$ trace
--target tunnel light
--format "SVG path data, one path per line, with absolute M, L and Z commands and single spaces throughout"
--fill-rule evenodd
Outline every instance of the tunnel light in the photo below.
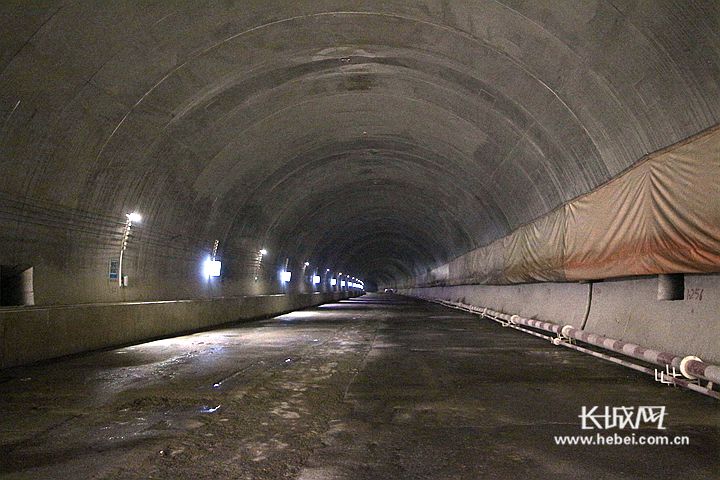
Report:
M 219 277 L 221 272 L 221 261 L 207 259 L 204 264 L 204 273 L 206 277 Z
M 314 275 L 312 280 L 315 285 L 319 284 L 321 280 L 320 276 L 318 275 Z
M 118 269 L 117 276 L 119 287 L 127 287 L 127 275 L 123 275 L 123 265 L 124 253 L 127 248 L 128 242 L 129 240 L 133 222 L 138 223 L 142 220 L 142 216 L 138 212 L 126 213 L 126 220 L 122 239 L 118 263 Z
M 268 251 L 264 248 L 259 251 L 259 252 L 261 256 L 267 255 Z
M 333 278 L 332 278 L 330 282 L 331 286 L 336 286 L 337 284 L 337 279 Z
M 282 271 L 281 274 L 281 281 L 285 282 L 289 282 L 291 280 L 292 274 L 291 272 L 287 271 Z

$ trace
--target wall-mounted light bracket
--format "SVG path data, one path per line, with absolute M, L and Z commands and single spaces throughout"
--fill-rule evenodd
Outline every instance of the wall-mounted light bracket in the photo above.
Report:
M 120 287 L 127 287 L 128 285 L 127 275 L 123 275 L 122 269 L 124 253 L 127 247 L 131 232 L 133 222 L 138 223 L 142 220 L 142 216 L 138 212 L 127 213 L 124 229 L 118 265 L 118 283 Z

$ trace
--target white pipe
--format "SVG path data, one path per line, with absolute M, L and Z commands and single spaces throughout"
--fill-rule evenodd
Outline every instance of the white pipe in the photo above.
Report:
M 683 358 L 664 352 L 660 352 L 588 332 L 569 325 L 561 327 L 559 325 L 521 317 L 517 315 L 509 315 L 486 308 L 482 308 L 464 304 L 432 299 L 433 302 L 490 318 L 512 328 L 549 340 L 554 344 L 570 348 L 653 375 L 655 371 L 643 366 L 575 345 L 558 338 L 553 338 L 518 326 L 523 325 L 562 335 L 567 338 L 573 338 L 608 350 L 662 366 L 672 366 L 679 367 L 682 374 L 689 380 L 701 378 L 713 384 L 720 384 L 720 367 L 705 363 L 696 356 L 687 356 Z M 709 387 L 707 388 L 684 379 L 669 377 L 668 380 L 672 383 L 715 398 L 720 399 L 720 393 Z M 619 344 L 620 349 L 616 348 Z

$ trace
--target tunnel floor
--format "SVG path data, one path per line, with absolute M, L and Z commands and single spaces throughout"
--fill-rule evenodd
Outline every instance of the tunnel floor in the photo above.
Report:
M 0 372 L 0 477 L 11 478 L 336 479 L 469 479 L 490 478 L 557 479 L 718 478 L 720 467 L 720 411 L 716 400 L 658 384 L 648 377 L 452 309 L 394 295 L 373 294 L 252 323 Z M 638 430 L 606 430 L 601 433 L 688 436 L 688 446 L 556 446 L 554 436 L 584 434 L 578 417 L 583 406 L 666 406 L 665 431 L 648 425 Z

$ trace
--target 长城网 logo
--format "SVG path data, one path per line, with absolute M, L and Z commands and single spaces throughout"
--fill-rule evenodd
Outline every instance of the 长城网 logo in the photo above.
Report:
M 643 427 L 654 427 L 659 430 L 665 430 L 664 422 L 666 414 L 665 406 L 626 406 L 612 407 L 606 406 L 602 407 L 596 406 L 590 407 L 582 406 L 580 415 L 578 416 L 581 420 L 581 429 L 588 430 L 629 429 L 636 430 Z
M 687 435 L 677 436 L 668 435 L 665 424 L 666 416 L 666 406 L 619 406 L 615 407 L 605 406 L 582 406 L 580 415 L 577 416 L 581 421 L 581 427 L 583 431 L 593 430 L 593 434 L 573 435 L 554 435 L 555 445 L 576 446 L 685 446 L 690 445 L 690 439 Z M 653 433 L 647 431 L 652 429 L 665 431 Z M 625 429 L 625 433 L 617 431 Z

